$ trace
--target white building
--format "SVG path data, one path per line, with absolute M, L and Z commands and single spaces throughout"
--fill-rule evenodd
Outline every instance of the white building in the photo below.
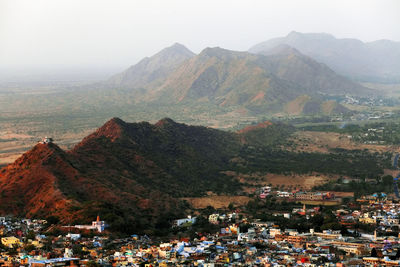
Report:
M 48 144 L 53 142 L 53 139 L 46 136 L 47 137 L 44 137 L 40 143 L 44 144 Z
M 196 222 L 196 217 L 191 217 L 190 214 L 187 218 L 175 220 L 173 225 L 174 227 L 178 227 L 182 225 L 187 223 L 192 224 Z
M 105 221 L 100 221 L 99 215 L 98 217 L 97 215 L 97 220 L 92 222 L 92 225 L 75 225 L 74 227 L 79 229 L 96 230 L 99 232 L 103 232 L 105 230 L 106 226 L 106 225 Z
M 209 222 L 213 224 L 218 224 L 218 222 L 219 214 L 212 214 L 210 215 L 209 216 Z

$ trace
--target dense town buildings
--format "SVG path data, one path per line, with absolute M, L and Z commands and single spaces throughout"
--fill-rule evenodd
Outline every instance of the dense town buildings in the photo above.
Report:
M 206 266 L 220 266 L 224 264 L 233 266 L 400 266 L 399 221 L 400 203 L 371 195 L 358 199 L 358 209 L 343 205 L 330 211 L 342 226 L 342 230 L 321 230 L 311 229 L 304 231 L 282 228 L 278 221 L 263 221 L 253 219 L 243 212 L 222 212 L 209 214 L 206 219 L 210 225 L 219 226 L 219 231 L 199 234 L 195 237 L 177 236 L 164 241 L 145 236 L 135 235 L 117 239 L 105 230 L 106 223 L 98 218 L 87 228 L 60 228 L 66 230 L 56 235 L 48 233 L 48 226 L 45 220 L 18 219 L 9 217 L 0 217 L 1 242 L 0 253 L 0 266 L 86 266 L 94 264 L 113 266 L 148 264 L 155 266 L 187 265 Z M 320 215 L 320 209 L 304 205 L 300 208 L 294 208 L 290 213 L 290 218 L 303 217 L 311 218 Z M 174 221 L 173 228 L 182 227 L 182 231 L 198 222 L 195 216 Z M 371 226 L 368 230 L 355 227 L 356 224 Z M 68 232 L 72 229 L 84 232 Z

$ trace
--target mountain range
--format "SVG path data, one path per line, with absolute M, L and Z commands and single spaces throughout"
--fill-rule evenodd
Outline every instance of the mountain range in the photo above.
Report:
M 175 44 L 151 57 L 145 59 L 109 80 L 105 83 L 116 90 L 129 89 L 134 93 L 135 103 L 167 103 L 171 104 L 201 102 L 209 103 L 222 107 L 239 107 L 244 108 L 256 114 L 282 112 L 295 113 L 319 113 L 346 112 L 346 109 L 339 105 L 325 102 L 321 96 L 336 94 L 367 95 L 374 92 L 337 74 L 326 66 L 301 53 L 296 49 L 286 45 L 280 45 L 269 50 L 268 54 L 264 55 L 233 51 L 217 47 L 204 49 L 197 56 L 181 44 Z M 293 112 L 293 106 L 299 107 Z
M 7 114 L 44 114 L 53 117 L 50 121 L 58 123 L 60 117 L 73 117 L 69 124 L 78 119 L 97 127 L 109 118 L 117 116 L 136 121 L 145 120 L 153 121 L 166 116 L 185 122 L 231 128 L 243 122 L 257 121 L 265 117 L 293 115 L 323 115 L 340 114 L 358 111 L 350 110 L 333 100 L 338 98 L 331 95 L 376 96 L 383 91 L 369 89 L 355 81 L 352 73 L 339 70 L 342 68 L 358 69 L 350 66 L 362 66 L 370 68 L 370 77 L 381 77 L 378 72 L 388 68 L 395 74 L 396 68 L 382 67 L 385 56 L 378 60 L 365 51 L 354 58 L 343 43 L 363 43 L 359 41 L 338 39 L 326 34 L 302 34 L 293 32 L 284 38 L 279 38 L 253 48 L 248 52 L 233 51 L 217 47 L 205 49 L 197 54 L 178 43 L 166 48 L 102 82 L 62 89 L 44 93 L 2 94 L 0 98 L 0 111 Z M 387 41 L 391 44 L 380 49 L 385 52 L 389 62 L 394 66 L 400 61 L 391 59 L 397 57 L 397 43 Z M 297 42 L 283 42 L 289 40 L 303 40 L 296 46 Z M 336 65 L 323 58 L 339 61 Z M 34 116 L 40 119 L 40 124 L 44 122 L 41 116 Z M 321 41 L 326 39 L 329 41 L 326 45 Z M 330 47 L 330 52 L 322 52 Z M 315 44 L 311 45 L 309 39 Z M 334 46 L 329 43 L 339 44 Z
M 359 40 L 347 38 L 345 39 L 338 39 L 329 34 L 323 33 L 301 33 L 293 31 L 286 36 L 272 39 L 258 44 L 250 48 L 248 52 L 260 54 L 269 54 L 271 49 L 279 45 L 288 45 L 298 50 L 302 53 L 326 65 L 337 73 L 359 81 L 372 82 L 400 82 L 400 43 L 388 40 L 381 40 L 365 43 Z

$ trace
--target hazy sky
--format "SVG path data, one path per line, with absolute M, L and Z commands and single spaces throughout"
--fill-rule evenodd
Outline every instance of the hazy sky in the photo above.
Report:
M 273 37 L 285 36 L 292 30 L 303 32 L 328 32 L 339 38 L 356 38 L 366 41 L 385 39 L 400 41 L 400 1 L 396 0 L 357 1 L 347 0 L 342 1 L 338 0 L 327 1 L 321 0 L 280 0 L 268 1 L 200 0 L 196 1 L 184 0 L 146 0 L 140 1 L 102 0 L 0 0 L 0 71 L 19 69 L 32 70 L 73 68 L 80 69 L 89 68 L 111 70 L 119 70 L 135 63 L 142 58 L 151 55 L 175 42 L 180 42 L 196 53 L 208 46 L 218 46 L 234 50 L 247 50 L 250 46 Z

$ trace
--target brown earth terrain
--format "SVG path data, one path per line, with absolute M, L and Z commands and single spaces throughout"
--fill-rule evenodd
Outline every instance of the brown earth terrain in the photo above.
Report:
M 223 172 L 227 175 L 232 176 L 238 178 L 240 182 L 249 184 L 245 187 L 245 191 L 249 193 L 253 193 L 258 187 L 270 185 L 270 186 L 284 190 L 294 189 L 309 190 L 316 186 L 324 184 L 332 180 L 338 179 L 339 177 L 335 175 L 324 175 L 320 174 L 306 175 L 299 175 L 295 174 L 291 175 L 274 174 L 270 173 L 266 174 L 257 173 L 251 174 L 239 174 L 235 172 L 227 172 Z
M 2 123 L 0 123 L 0 128 L 8 130 L 0 132 L 0 166 L 14 162 L 19 157 L 38 143 L 43 137 L 48 136 L 53 138 L 61 148 L 66 150 L 71 148 L 94 130 L 93 128 L 89 128 L 76 131 L 72 129 L 66 130 L 55 130 L 51 131 L 43 129 L 41 131 L 39 125 L 33 126 L 31 130 L 26 129 L 21 125 L 17 124 L 13 126 Z M 31 131 L 31 135 L 27 133 Z
M 242 206 L 247 204 L 251 199 L 250 197 L 244 196 L 205 196 L 207 197 L 186 198 L 182 198 L 182 200 L 186 200 L 187 201 L 196 209 L 203 209 L 207 207 L 207 206 L 211 206 L 216 209 L 220 209 L 228 207 L 230 203 L 233 203 L 235 207 L 236 206 Z
M 304 200 L 303 200 L 299 201 L 299 202 L 306 205 L 310 205 L 317 206 L 315 205 L 330 206 L 335 206 L 341 203 L 339 200 L 333 201 L 316 201 L 312 200 L 308 201 Z
M 347 135 L 331 132 L 325 132 L 303 131 L 296 131 L 290 139 L 292 141 L 297 145 L 294 147 L 287 147 L 288 150 L 299 152 L 310 152 L 329 153 L 331 149 L 336 148 L 340 148 L 350 150 L 362 149 L 367 149 L 372 152 L 378 152 L 393 151 L 395 147 L 386 145 L 380 145 L 362 144 L 352 141 L 350 137 Z
M 310 96 L 304 95 L 302 96 L 300 96 L 294 100 L 288 103 L 287 104 L 285 107 L 285 112 L 286 112 L 291 115 L 297 115 L 301 114 L 305 105 L 311 98 Z
M 398 175 L 400 172 L 399 170 L 385 169 L 384 170 L 384 175 L 390 175 L 394 177 Z
M 268 121 L 264 121 L 266 122 L 257 123 L 259 124 L 255 125 L 248 126 L 238 131 L 239 134 L 243 134 L 258 129 L 266 128 L 272 125 L 272 122 Z

